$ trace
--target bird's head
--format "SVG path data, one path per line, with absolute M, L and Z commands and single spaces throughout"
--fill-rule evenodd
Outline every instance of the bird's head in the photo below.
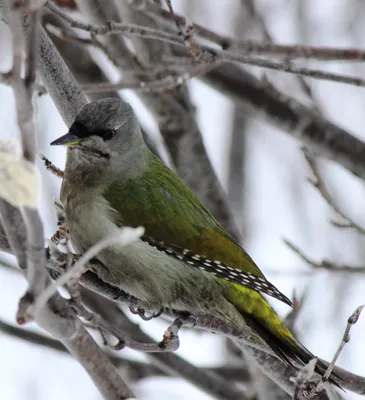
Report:
M 68 133 L 53 141 L 50 145 L 65 145 L 82 153 L 89 158 L 103 158 L 107 159 L 116 156 L 128 156 L 128 152 L 133 151 L 137 144 L 143 143 L 141 132 L 136 116 L 131 106 L 119 99 L 113 98 L 106 98 L 88 103 L 80 112 L 71 126 Z

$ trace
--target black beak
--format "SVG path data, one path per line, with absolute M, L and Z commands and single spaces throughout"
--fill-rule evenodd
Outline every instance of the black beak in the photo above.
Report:
M 50 145 L 64 145 L 68 146 L 80 144 L 81 138 L 72 133 L 68 132 L 68 133 L 64 135 L 50 143 Z

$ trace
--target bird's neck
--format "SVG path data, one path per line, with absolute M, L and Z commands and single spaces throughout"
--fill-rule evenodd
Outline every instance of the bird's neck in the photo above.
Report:
M 109 167 L 110 161 L 108 158 L 94 156 L 86 153 L 82 150 L 76 147 L 67 149 L 67 157 L 64 174 L 64 180 L 69 182 L 76 187 L 85 189 L 89 187 L 94 187 L 98 182 L 102 181 L 103 176 L 105 175 Z
M 109 158 L 95 157 L 89 156 L 76 148 L 74 149 L 68 149 L 67 158 L 61 192 L 61 201 L 65 201 L 67 197 L 87 198 L 100 193 L 111 184 L 117 181 L 120 182 L 126 180 L 134 179 L 143 174 L 149 169 L 154 156 L 144 143 L 131 143 L 130 152 L 128 148 L 121 154 L 114 155 Z
M 93 199 L 97 197 L 103 188 L 102 182 L 104 182 L 109 166 L 109 160 L 95 157 L 89 157 L 76 148 L 72 149 L 71 148 L 67 150 L 67 157 L 63 179 L 61 188 L 60 199 L 66 210 L 66 214 L 70 209 L 71 206 L 73 209 L 75 204 L 87 204 Z
M 142 137 L 138 137 L 136 138 L 131 138 L 129 142 L 124 145 L 123 152 L 122 154 L 112 157 L 110 161 L 109 176 L 109 183 L 137 178 L 145 173 L 150 167 L 151 159 L 153 155 L 143 141 Z

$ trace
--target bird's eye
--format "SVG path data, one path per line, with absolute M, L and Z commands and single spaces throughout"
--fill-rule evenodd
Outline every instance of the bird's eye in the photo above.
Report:
M 103 136 L 102 136 L 105 142 L 106 141 L 111 140 L 114 136 L 116 132 L 116 130 L 108 130 L 104 132 L 103 131 Z

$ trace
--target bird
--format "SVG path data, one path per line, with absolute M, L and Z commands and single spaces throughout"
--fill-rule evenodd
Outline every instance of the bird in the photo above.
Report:
M 121 99 L 105 98 L 90 102 L 82 108 L 66 134 L 53 141 L 50 145 L 66 145 L 68 149 L 60 196 L 65 213 L 65 222 L 72 244 L 78 253 L 83 253 L 107 235 L 117 234 L 121 227 L 145 227 L 144 235 L 138 240 L 126 246 L 114 244 L 101 251 L 96 257 L 101 263 L 94 271 L 102 281 L 114 286 L 147 303 L 157 310 L 164 308 L 195 314 L 205 312 L 221 319 L 237 329 L 244 330 L 269 347 L 283 361 L 298 370 L 299 366 L 307 364 L 315 356 L 299 342 L 281 320 L 264 295 L 271 296 L 291 306 L 291 301 L 266 279 L 263 273 L 244 249 L 224 228 L 204 206 L 181 179 L 157 157 L 151 152 L 144 142 L 139 123 L 132 107 Z M 322 375 L 326 366 L 318 360 L 315 370 Z

